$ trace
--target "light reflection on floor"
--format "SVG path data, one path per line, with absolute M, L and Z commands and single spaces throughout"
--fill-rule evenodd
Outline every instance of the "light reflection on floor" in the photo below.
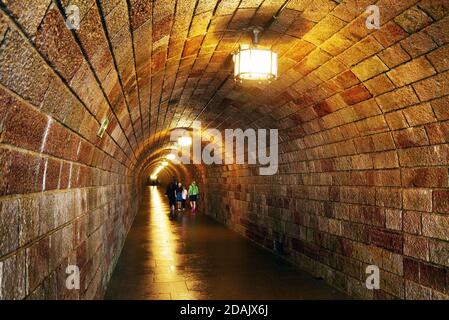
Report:
M 131 229 L 106 294 L 107 299 L 241 299 L 324 299 L 345 298 L 345 296 L 321 282 L 300 271 L 294 266 L 236 234 L 205 215 L 199 213 L 195 215 L 187 211 L 179 214 L 174 219 L 169 217 L 169 207 L 163 192 L 155 187 L 147 187 L 144 203 Z
M 181 227 L 181 234 L 175 234 L 168 216 L 169 207 L 166 201 L 156 187 L 151 187 L 150 198 L 150 222 L 152 227 L 149 231 L 148 238 L 156 238 L 158 241 L 151 241 L 150 246 L 156 266 L 163 270 L 157 270 L 155 277 L 155 282 L 165 283 L 169 287 L 173 287 L 176 291 L 170 291 L 170 298 L 176 298 L 190 300 L 196 299 L 195 292 L 188 290 L 186 285 L 180 280 L 184 279 L 183 270 L 177 269 L 178 263 L 176 250 L 175 246 L 179 244 L 179 240 L 184 233 Z

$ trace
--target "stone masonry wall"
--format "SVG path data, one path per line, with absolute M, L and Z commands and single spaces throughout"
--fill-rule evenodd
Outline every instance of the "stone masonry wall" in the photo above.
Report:
M 116 123 L 112 123 L 102 140 L 96 136 L 100 121 L 107 112 L 105 98 L 100 94 L 95 100 L 96 88 L 93 84 L 87 89 L 79 86 L 79 82 L 71 80 L 78 78 L 90 78 L 85 74 L 90 71 L 82 66 L 82 61 L 66 57 L 65 65 L 58 65 L 51 55 L 44 56 L 38 49 L 45 51 L 39 41 L 39 30 L 35 35 L 33 43 L 28 39 L 23 29 L 14 24 L 11 18 L 0 12 L 0 299 L 89 299 L 102 297 L 104 291 L 136 211 L 139 200 L 130 166 L 131 162 L 126 154 L 125 138 Z M 69 264 L 80 267 L 81 281 L 81 290 L 66 290 L 66 269 Z M 31 33 L 37 30 L 30 19 L 23 21 L 30 24 L 26 31 Z M 68 66 L 79 61 L 77 66 Z
M 298 48 L 291 52 L 291 68 L 283 73 L 275 86 L 289 88 L 280 95 L 274 95 L 267 109 L 277 121 L 281 136 L 279 173 L 274 176 L 260 177 L 254 167 L 220 166 L 207 168 L 209 213 L 252 240 L 284 256 L 304 269 L 353 296 L 369 298 L 449 299 L 449 194 L 448 187 L 449 143 L 449 7 L 446 1 L 396 1 L 382 17 L 384 25 L 378 30 L 364 30 L 364 20 L 351 22 L 352 26 L 330 31 L 324 39 L 318 23 L 306 36 L 308 41 L 322 46 L 313 57 L 301 55 Z M 366 290 L 366 267 L 372 263 L 380 268 L 381 283 L 380 290 Z M 350 18 L 339 8 L 331 12 L 342 19 Z M 221 128 L 234 128 L 234 124 L 230 121 Z M 293 23 L 281 18 L 278 25 Z M 294 77 L 302 79 L 294 83 Z

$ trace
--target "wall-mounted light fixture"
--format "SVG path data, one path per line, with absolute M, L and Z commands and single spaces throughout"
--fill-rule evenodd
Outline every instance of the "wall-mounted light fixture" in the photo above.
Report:
M 259 36 L 263 28 L 256 27 L 251 28 L 253 35 L 253 45 L 247 48 L 240 47 L 233 57 L 234 63 L 234 79 L 238 81 L 249 80 L 255 80 L 260 81 L 276 79 L 278 70 L 278 58 L 277 54 L 269 49 L 258 48 Z
M 99 138 L 103 138 L 104 134 L 106 131 L 108 127 L 109 123 L 109 119 L 107 118 L 106 118 L 102 120 L 100 127 L 97 133 L 97 135 Z

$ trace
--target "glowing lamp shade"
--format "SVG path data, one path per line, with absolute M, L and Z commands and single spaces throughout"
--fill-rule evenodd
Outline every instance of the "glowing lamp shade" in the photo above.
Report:
M 190 146 L 192 143 L 192 138 L 188 136 L 183 136 L 178 139 L 178 144 L 181 146 Z
M 271 51 L 271 50 L 255 48 L 250 48 L 244 49 L 240 48 L 238 52 L 234 56 L 234 78 L 237 80 L 271 80 L 277 78 L 277 53 Z

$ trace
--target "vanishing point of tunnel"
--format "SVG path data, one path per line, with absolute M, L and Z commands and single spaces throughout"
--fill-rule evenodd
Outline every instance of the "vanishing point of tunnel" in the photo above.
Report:
M 449 299 L 449 0 L 0 0 L 0 299 L 338 299 Z M 173 177 L 189 189 L 185 211 L 170 207 Z M 200 159 L 175 161 L 168 156 L 182 151 L 199 151 Z M 243 133 L 243 148 L 238 148 L 238 136 L 230 148 L 219 148 L 232 132 Z M 251 152 L 251 138 L 256 142 L 257 151 Z M 192 194 L 197 200 L 197 210 L 192 209 Z M 200 191 L 188 188 L 195 180 Z M 174 131 L 183 133 L 173 141 Z

